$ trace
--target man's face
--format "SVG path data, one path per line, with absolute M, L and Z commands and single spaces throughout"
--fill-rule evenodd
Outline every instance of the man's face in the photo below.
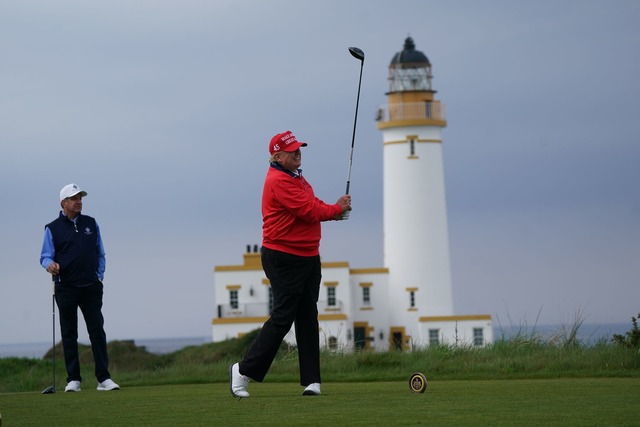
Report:
M 278 158 L 279 162 L 284 168 L 292 171 L 296 171 L 301 165 L 301 151 L 299 148 L 293 152 L 285 152 L 283 151 L 278 154 Z
M 78 195 L 73 196 L 63 200 L 62 204 L 65 215 L 69 217 L 73 218 L 81 213 L 82 207 L 82 196 Z

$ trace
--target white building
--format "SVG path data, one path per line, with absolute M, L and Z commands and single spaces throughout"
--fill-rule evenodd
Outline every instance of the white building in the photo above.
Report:
M 406 38 L 403 51 L 394 55 L 389 67 L 389 81 L 388 104 L 378 109 L 378 127 L 383 134 L 384 189 L 384 268 L 351 269 L 348 262 L 323 262 L 321 291 L 318 304 L 321 344 L 329 348 L 350 349 L 372 348 L 381 351 L 392 349 L 403 350 L 437 344 L 485 345 L 493 340 L 491 316 L 486 314 L 454 315 L 453 309 L 448 230 L 442 152 L 441 130 L 447 125 L 443 107 L 432 89 L 431 63 L 423 53 L 416 50 L 412 38 Z M 262 269 L 258 247 L 248 247 L 241 266 L 215 266 L 215 299 L 218 303 L 218 313 L 212 321 L 214 342 L 236 337 L 262 326 L 270 313 L 271 289 Z M 296 342 L 291 331 L 286 340 Z

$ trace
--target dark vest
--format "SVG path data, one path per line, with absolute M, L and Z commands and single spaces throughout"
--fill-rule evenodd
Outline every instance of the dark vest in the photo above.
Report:
M 52 234 L 55 252 L 55 260 L 60 266 L 60 273 L 55 279 L 56 284 L 68 286 L 84 286 L 98 281 L 98 265 L 99 255 L 97 245 L 97 229 L 95 219 L 89 216 L 79 215 L 75 224 L 61 212 L 58 218 L 47 225 Z

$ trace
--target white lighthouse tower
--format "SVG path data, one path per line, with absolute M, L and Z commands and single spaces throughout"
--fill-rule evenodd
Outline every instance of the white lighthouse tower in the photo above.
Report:
M 447 125 L 442 105 L 434 96 L 431 65 L 426 55 L 415 49 L 414 41 L 410 37 L 405 40 L 404 49 L 394 55 L 389 66 L 389 81 L 388 104 L 380 108 L 378 114 L 378 127 L 383 133 L 384 196 L 384 264 L 389 270 L 389 301 L 395 309 L 391 312 L 390 325 L 392 329 L 396 327 L 396 335 L 408 335 L 415 339 L 429 339 L 417 330 L 420 318 L 431 317 L 445 318 L 453 315 L 453 301 L 450 269 L 448 227 L 443 166 L 441 130 Z

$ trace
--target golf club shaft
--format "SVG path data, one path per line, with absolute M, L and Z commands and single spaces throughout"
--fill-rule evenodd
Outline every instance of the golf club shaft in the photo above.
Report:
M 56 392 L 55 387 L 56 380 L 55 375 L 55 368 L 56 364 L 55 355 L 55 276 L 51 276 L 54 281 L 52 283 L 52 353 L 52 385 L 44 390 L 43 390 L 42 394 L 52 394 Z
M 350 186 L 350 180 L 352 165 L 353 156 L 355 140 L 358 112 L 361 84 L 363 65 L 364 61 L 361 59 L 361 64 L 359 80 L 355 113 L 352 137 L 350 156 L 346 188 L 345 194 L 349 194 Z
M 53 381 L 52 385 L 54 391 L 55 389 L 55 359 L 56 355 L 55 346 L 55 282 L 52 282 L 52 338 L 53 360 Z

